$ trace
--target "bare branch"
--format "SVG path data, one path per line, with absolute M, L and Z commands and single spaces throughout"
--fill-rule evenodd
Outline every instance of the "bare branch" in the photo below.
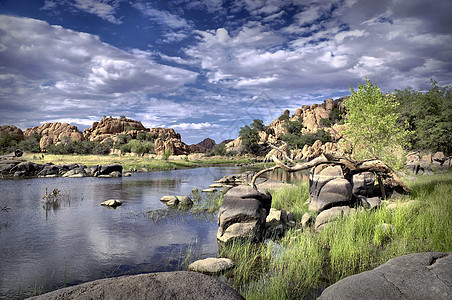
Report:
M 258 189 L 257 188 L 255 183 L 258 177 L 263 174 L 267 172 L 272 171 L 278 168 L 281 168 L 277 165 L 274 166 L 270 168 L 266 168 L 260 171 L 254 175 L 250 183 L 250 184 L 254 189 Z

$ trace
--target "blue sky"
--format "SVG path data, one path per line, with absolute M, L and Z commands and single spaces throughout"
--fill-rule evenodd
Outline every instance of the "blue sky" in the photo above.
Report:
M 82 130 L 104 116 L 124 116 L 141 121 L 146 127 L 170 127 L 181 133 L 183 142 L 196 143 L 209 136 L 217 141 L 237 137 L 239 128 L 257 118 L 269 123 L 287 109 L 293 111 L 298 107 L 349 94 L 349 85 L 355 87 L 367 76 L 385 92 L 410 86 L 416 89 L 427 89 L 431 78 L 443 85 L 452 84 L 452 1 L 388 0 L 369 1 L 347 0 L 327 1 L 239 0 L 182 0 L 160 1 L 120 0 L 0 0 L 0 125 L 11 124 L 24 129 L 45 122 L 66 122 L 76 125 Z

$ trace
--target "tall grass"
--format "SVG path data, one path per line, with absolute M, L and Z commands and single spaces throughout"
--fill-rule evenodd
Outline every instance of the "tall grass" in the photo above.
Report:
M 248 299 L 315 299 L 318 290 L 348 276 L 374 268 L 395 257 L 410 253 L 433 251 L 445 252 L 452 251 L 452 236 L 449 231 L 452 226 L 452 174 L 418 177 L 418 181 L 406 182 L 413 190 L 412 195 L 398 200 L 402 202 L 415 199 L 414 205 L 401 206 L 389 211 L 385 206 L 373 211 L 360 210 L 327 226 L 320 234 L 311 231 L 291 230 L 277 243 L 263 243 L 255 245 L 249 243 L 228 245 L 220 251 L 220 256 L 229 257 L 236 262 L 236 268 L 227 273 L 231 285 L 240 291 Z M 304 202 L 307 198 L 307 184 L 302 184 L 293 188 L 273 192 L 273 207 L 287 209 L 299 215 L 306 210 Z M 395 230 L 382 226 L 384 223 L 393 225 Z
M 286 187 L 276 190 L 271 190 L 270 192 L 272 196 L 272 207 L 276 209 L 284 209 L 289 211 L 293 213 L 295 219 L 297 220 L 301 219 L 301 216 L 308 210 L 308 206 L 306 203 L 309 197 L 309 189 L 308 182 L 304 181 L 296 184 L 292 187 Z

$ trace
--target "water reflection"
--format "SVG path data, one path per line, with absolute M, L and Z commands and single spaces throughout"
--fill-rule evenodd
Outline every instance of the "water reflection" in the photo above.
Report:
M 192 188 L 204 189 L 215 180 L 227 175 L 242 172 L 243 168 L 218 167 L 135 174 L 131 177 L 117 178 L 42 178 L 0 181 L 1 198 L 0 207 L 8 206 L 10 211 L 0 211 L 0 298 L 11 298 L 28 296 L 74 284 L 111 276 L 146 272 L 178 270 L 188 249 L 200 258 L 215 256 L 218 250 L 216 240 L 217 225 L 215 215 L 195 216 L 189 213 L 179 213 L 177 218 L 167 218 L 158 222 L 151 222 L 148 212 L 154 210 L 167 210 L 166 206 L 158 200 L 164 195 L 190 195 Z M 68 199 L 55 206 L 46 206 L 42 199 L 47 191 L 57 189 L 68 194 Z M 107 199 L 118 199 L 124 204 L 113 211 L 99 205 Z
M 269 179 L 281 181 L 289 183 L 293 183 L 303 181 L 308 181 L 309 179 L 309 172 L 307 171 L 302 172 L 302 171 L 298 172 L 294 172 L 290 173 L 280 169 L 273 170 L 275 171 L 265 173 L 264 176 Z

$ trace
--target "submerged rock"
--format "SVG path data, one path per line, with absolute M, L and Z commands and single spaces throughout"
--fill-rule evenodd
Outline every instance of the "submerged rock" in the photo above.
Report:
M 119 200 L 113 199 L 109 199 L 111 200 L 107 200 L 101 203 L 102 206 L 106 206 L 115 208 L 115 207 L 123 205 L 121 204 L 123 203 Z

